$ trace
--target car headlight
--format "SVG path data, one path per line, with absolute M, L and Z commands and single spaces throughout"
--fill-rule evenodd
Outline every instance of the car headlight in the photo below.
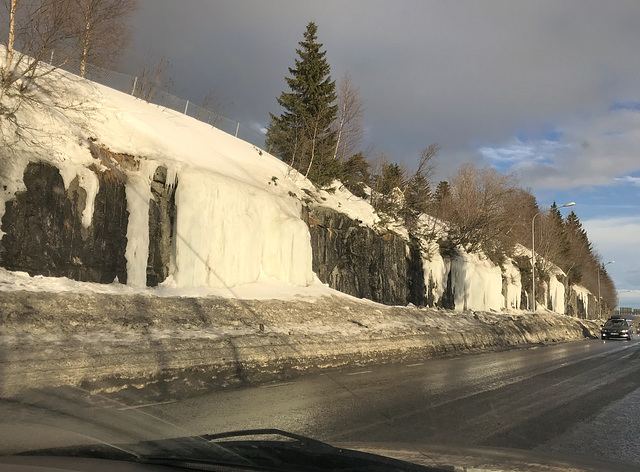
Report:
M 629 330 L 621 330 L 621 333 L 625 334 L 628 333 Z

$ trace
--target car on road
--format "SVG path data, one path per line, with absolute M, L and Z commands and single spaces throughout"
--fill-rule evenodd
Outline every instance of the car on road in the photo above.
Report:
M 619 338 L 624 339 L 631 340 L 633 336 L 633 329 L 629 322 L 625 319 L 621 318 L 610 318 L 605 324 L 601 326 L 601 339 L 605 340 L 608 339 Z

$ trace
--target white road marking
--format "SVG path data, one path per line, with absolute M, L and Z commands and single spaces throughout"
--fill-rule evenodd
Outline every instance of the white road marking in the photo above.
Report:
M 266 385 L 262 387 L 264 388 L 274 388 L 284 386 L 291 385 L 295 382 L 287 382 L 283 383 L 276 384 L 270 385 Z
M 118 408 L 117 409 L 121 411 L 127 410 L 136 409 L 154 406 L 167 404 L 174 403 L 177 401 L 175 400 L 170 400 L 168 401 L 151 403 L 147 404 L 130 406 Z
M 363 371 L 357 372 L 349 373 L 345 374 L 351 376 L 357 375 L 360 375 L 369 373 L 373 372 L 370 370 L 366 370 L 368 371 Z

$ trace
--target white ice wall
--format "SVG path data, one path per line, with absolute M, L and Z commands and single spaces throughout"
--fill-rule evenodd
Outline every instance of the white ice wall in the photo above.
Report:
M 582 301 L 585 311 L 586 312 L 588 313 L 589 307 L 589 295 L 590 293 L 586 288 L 579 285 L 572 285 L 573 290 L 576 292 L 576 296 Z
M 556 276 L 557 275 L 552 274 L 549 281 L 548 288 L 548 295 L 552 311 L 558 313 L 565 313 L 565 289 L 564 284 L 561 283 Z
M 151 169 L 155 169 L 155 164 L 143 162 L 141 171 L 129 175 L 125 186 L 127 205 L 127 210 L 129 214 L 127 228 L 127 247 L 125 252 L 127 272 L 127 285 L 138 287 L 146 287 L 147 275 L 146 271 L 149 251 L 149 206 L 151 195 L 150 185 L 151 181 L 150 175 Z
M 503 277 L 505 278 L 505 286 L 506 290 L 505 297 L 505 308 L 509 310 L 514 309 L 520 309 L 522 290 L 522 283 L 520 270 L 514 265 L 512 261 L 507 260 L 504 265 Z
M 467 254 L 463 252 L 451 260 L 442 258 L 438 250 L 437 244 L 433 243 L 430 249 L 430 257 L 423 261 L 425 281 L 428 285 L 430 278 L 433 284 L 432 293 L 435 303 L 440 300 L 447 286 L 449 271 L 451 271 L 451 281 L 453 285 L 455 310 L 459 311 L 468 310 L 520 310 L 522 291 L 522 282 L 520 270 L 511 260 L 507 260 L 501 269 L 489 260 L 476 254 Z M 563 287 L 554 287 L 557 299 L 564 301 Z M 557 303 L 557 308 L 564 310 L 564 305 Z
M 431 289 L 434 299 L 434 303 L 438 303 L 446 288 L 447 281 L 447 277 L 450 267 L 449 261 L 445 261 L 440 254 L 437 243 L 431 242 L 429 246 L 429 257 L 423 256 L 423 266 L 425 283 L 428 291 L 430 281 L 433 285 Z
M 481 259 L 478 255 L 462 253 L 452 259 L 451 264 L 452 280 L 456 310 L 491 310 L 500 311 L 504 306 L 504 298 L 502 294 L 502 273 L 500 268 L 496 266 L 488 259 Z
M 300 202 L 295 198 L 278 196 L 257 187 L 206 171 L 189 169 L 178 172 L 178 184 L 176 192 L 175 267 L 174 278 L 179 287 L 192 287 L 205 286 L 222 288 L 255 282 L 263 275 L 299 286 L 306 286 L 314 280 L 309 230 L 300 217 Z

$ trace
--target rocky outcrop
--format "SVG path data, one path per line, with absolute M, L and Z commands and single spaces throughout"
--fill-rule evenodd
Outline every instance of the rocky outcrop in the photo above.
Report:
M 0 265 L 6 269 L 53 277 L 67 277 L 75 280 L 102 283 L 110 283 L 117 279 L 121 283 L 127 283 L 127 266 L 126 255 L 128 218 L 126 191 L 126 174 L 114 165 L 107 167 L 92 166 L 91 170 L 98 180 L 92 215 L 85 220 L 88 224 L 83 224 L 83 213 L 88 204 L 87 192 L 81 185 L 78 177 L 74 178 L 66 188 L 59 169 L 45 162 L 32 162 L 26 167 L 23 178 L 25 190 L 17 193 L 14 199 L 7 202 L 2 221 L 3 236 L 0 240 Z M 149 204 L 149 252 L 147 268 L 147 284 L 153 286 L 165 280 L 169 273 L 173 240 L 173 227 L 175 216 L 175 182 L 167 182 L 167 169 L 158 166 L 151 184 L 151 198 Z
M 587 291 L 575 286 L 571 286 L 566 293 L 566 315 L 573 316 L 582 319 L 587 319 L 594 320 L 609 317 L 613 310 L 603 303 L 602 312 L 601 314 L 597 302 L 597 298 Z
M 127 197 L 131 184 L 128 176 L 134 176 L 148 194 L 148 241 L 146 271 L 144 255 L 136 260 L 140 283 L 151 287 L 162 283 L 176 266 L 176 177 L 163 166 L 147 166 L 143 174 L 140 161 L 132 156 L 115 154 L 94 145 L 92 151 L 95 163 L 88 168 L 60 170 L 49 163 L 33 162 L 27 165 L 23 175 L 24 189 L 8 201 L 1 221 L 4 234 L 0 242 L 0 266 L 10 270 L 102 283 L 127 282 L 128 237 L 135 236 L 146 224 L 135 226 L 129 214 Z M 309 229 L 313 271 L 321 281 L 342 292 L 388 305 L 408 305 L 436 307 L 460 311 L 499 310 L 506 308 L 527 309 L 531 276 L 528 259 L 523 256 L 505 265 L 501 270 L 485 259 L 462 253 L 456 255 L 424 254 L 418 241 L 388 230 L 376 230 L 333 209 L 317 204 L 304 208 L 302 217 Z M 599 317 L 598 301 L 584 289 L 569 287 L 565 277 L 540 281 L 537 291 L 538 305 L 582 319 L 595 319 Z M 611 310 L 603 306 L 603 317 Z
M 162 166 L 156 169 L 151 184 L 151 197 L 149 208 L 149 250 L 147 272 L 147 286 L 155 286 L 164 281 L 169 275 L 174 239 L 174 226 L 176 213 L 175 198 L 175 190 L 178 182 L 168 182 L 167 168 Z
M 376 233 L 373 229 L 363 226 L 341 213 L 325 207 L 314 206 L 305 210 L 303 217 L 309 226 L 313 256 L 313 269 L 321 281 L 335 289 L 359 298 L 365 298 L 388 305 L 405 305 L 410 302 L 419 306 L 425 304 L 425 282 L 419 250 L 398 235 L 392 232 Z
M 95 198 L 93 216 L 90 226 L 86 227 L 82 224 L 82 214 L 87 203 L 87 192 L 80 186 L 77 176 L 66 189 L 61 174 L 57 168 L 49 164 L 38 162 L 28 164 L 24 174 L 25 191 L 18 192 L 13 200 L 8 201 L 2 220 L 2 228 L 5 233 L 0 242 L 0 262 L 6 269 L 27 272 L 31 275 L 66 277 L 77 280 L 104 283 L 110 283 L 117 277 L 120 282 L 127 283 L 125 252 L 126 248 L 127 215 L 124 183 L 110 170 L 96 173 L 99 183 L 99 190 Z

